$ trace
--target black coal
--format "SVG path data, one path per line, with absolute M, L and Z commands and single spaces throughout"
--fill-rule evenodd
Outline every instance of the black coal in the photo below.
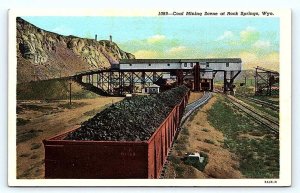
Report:
M 180 86 L 155 95 L 141 96 L 137 96 L 130 99 L 126 99 L 114 104 L 102 111 L 98 113 L 92 118 L 82 123 L 81 127 L 70 133 L 64 140 L 82 140 L 105 141 L 143 141 L 148 140 L 151 136 L 164 120 L 175 106 L 179 103 L 188 91 L 188 88 L 184 86 Z

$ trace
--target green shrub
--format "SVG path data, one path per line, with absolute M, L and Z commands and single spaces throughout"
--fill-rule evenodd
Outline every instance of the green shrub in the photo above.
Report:
M 204 139 L 204 142 L 207 143 L 211 144 L 215 144 L 214 141 L 208 139 Z
M 17 126 L 20 126 L 25 125 L 29 122 L 31 121 L 29 119 L 17 118 Z

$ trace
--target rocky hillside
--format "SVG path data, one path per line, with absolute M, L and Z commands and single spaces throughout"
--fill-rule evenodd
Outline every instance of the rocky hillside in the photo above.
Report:
M 44 80 L 68 76 L 76 74 L 76 72 L 99 69 L 109 68 L 111 64 L 116 63 L 121 59 L 133 59 L 135 55 L 122 51 L 116 43 L 105 40 L 95 41 L 97 40 L 91 39 L 81 38 L 73 36 L 65 36 L 43 30 L 29 23 L 21 18 L 17 18 L 17 72 L 18 74 L 17 79 L 18 83 L 40 80 Z

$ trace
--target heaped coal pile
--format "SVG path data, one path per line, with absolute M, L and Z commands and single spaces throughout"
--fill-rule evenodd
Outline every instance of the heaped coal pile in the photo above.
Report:
M 180 102 L 187 92 L 188 88 L 184 86 L 181 86 L 156 95 L 144 96 L 138 96 L 131 99 L 124 99 L 124 100 L 112 105 L 103 111 L 97 114 L 92 118 L 82 124 L 81 127 L 68 135 L 64 140 L 83 140 L 106 141 L 141 141 L 148 140 L 174 107 L 176 105 Z

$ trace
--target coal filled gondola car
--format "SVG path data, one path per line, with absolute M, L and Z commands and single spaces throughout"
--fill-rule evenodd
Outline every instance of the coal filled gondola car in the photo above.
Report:
M 174 137 L 179 126 L 181 118 L 183 115 L 184 109 L 188 102 L 189 92 L 187 92 L 180 102 L 175 106 L 164 120 L 147 141 L 101 141 L 79 140 L 63 140 L 75 130 L 72 130 L 68 132 L 43 141 L 45 150 L 45 178 L 60 178 L 65 179 L 69 178 L 74 179 L 104 179 L 155 178 L 159 178 L 161 172 L 171 146 L 174 140 Z

